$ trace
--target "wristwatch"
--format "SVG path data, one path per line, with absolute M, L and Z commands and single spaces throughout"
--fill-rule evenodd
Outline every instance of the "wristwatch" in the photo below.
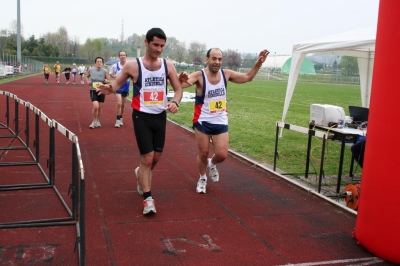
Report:
M 179 106 L 179 105 L 177 101 L 173 100 L 172 103 L 174 103 L 178 108 Z

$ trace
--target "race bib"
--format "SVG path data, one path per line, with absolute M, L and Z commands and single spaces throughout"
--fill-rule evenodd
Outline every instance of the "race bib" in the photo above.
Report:
M 224 112 L 226 109 L 226 99 L 220 99 L 218 100 L 210 101 L 209 104 L 210 113 L 212 114 L 221 113 L 219 112 Z
M 160 105 L 164 103 L 165 92 L 162 90 L 158 90 L 160 91 L 145 91 L 144 94 L 144 104 L 147 105 Z
M 102 85 L 102 83 L 100 82 L 93 82 L 92 85 L 93 88 L 95 89 Z

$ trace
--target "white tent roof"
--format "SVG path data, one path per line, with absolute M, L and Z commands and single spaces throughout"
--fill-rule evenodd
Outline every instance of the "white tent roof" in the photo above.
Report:
M 376 27 L 372 28 L 365 28 L 327 37 L 304 42 L 293 45 L 292 59 L 287 88 L 282 118 L 282 121 L 285 121 L 286 115 L 298 76 L 299 71 L 306 55 L 309 53 L 334 54 L 357 57 L 360 77 L 361 97 L 362 106 L 367 107 L 369 106 L 370 99 L 372 75 L 375 49 L 376 31 Z

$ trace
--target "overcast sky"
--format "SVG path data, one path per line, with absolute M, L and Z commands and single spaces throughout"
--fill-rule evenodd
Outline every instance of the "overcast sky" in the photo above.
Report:
M 33 34 L 37 38 L 49 32 L 54 33 L 62 26 L 66 27 L 70 38 L 77 37 L 82 45 L 87 38 L 105 37 L 110 38 L 120 38 L 122 30 L 122 19 L 125 38 L 135 33 L 140 35 L 146 33 L 149 28 L 156 27 L 162 28 L 167 36 L 172 36 L 185 43 L 188 47 L 189 43 L 194 41 L 205 43 L 207 48 L 218 47 L 223 50 L 230 49 L 245 52 L 257 53 L 266 47 L 272 54 L 285 55 L 291 54 L 293 43 L 314 39 L 347 31 L 367 27 L 376 27 L 379 7 L 379 0 L 214 0 L 156 0 L 146 1 L 124 0 L 77 0 L 59 1 L 37 0 L 20 0 L 21 18 L 23 29 L 23 35 L 26 39 Z M 11 22 L 17 19 L 17 0 L 1 0 L 1 10 L 0 29 L 10 28 Z

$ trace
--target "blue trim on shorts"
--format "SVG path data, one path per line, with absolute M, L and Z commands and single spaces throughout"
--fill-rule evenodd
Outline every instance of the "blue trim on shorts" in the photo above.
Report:
M 217 135 L 228 132 L 228 125 L 218 124 L 211 124 L 207 122 L 201 122 L 201 124 L 198 122 L 197 122 L 193 124 L 193 129 L 195 128 L 201 132 L 208 135 Z

